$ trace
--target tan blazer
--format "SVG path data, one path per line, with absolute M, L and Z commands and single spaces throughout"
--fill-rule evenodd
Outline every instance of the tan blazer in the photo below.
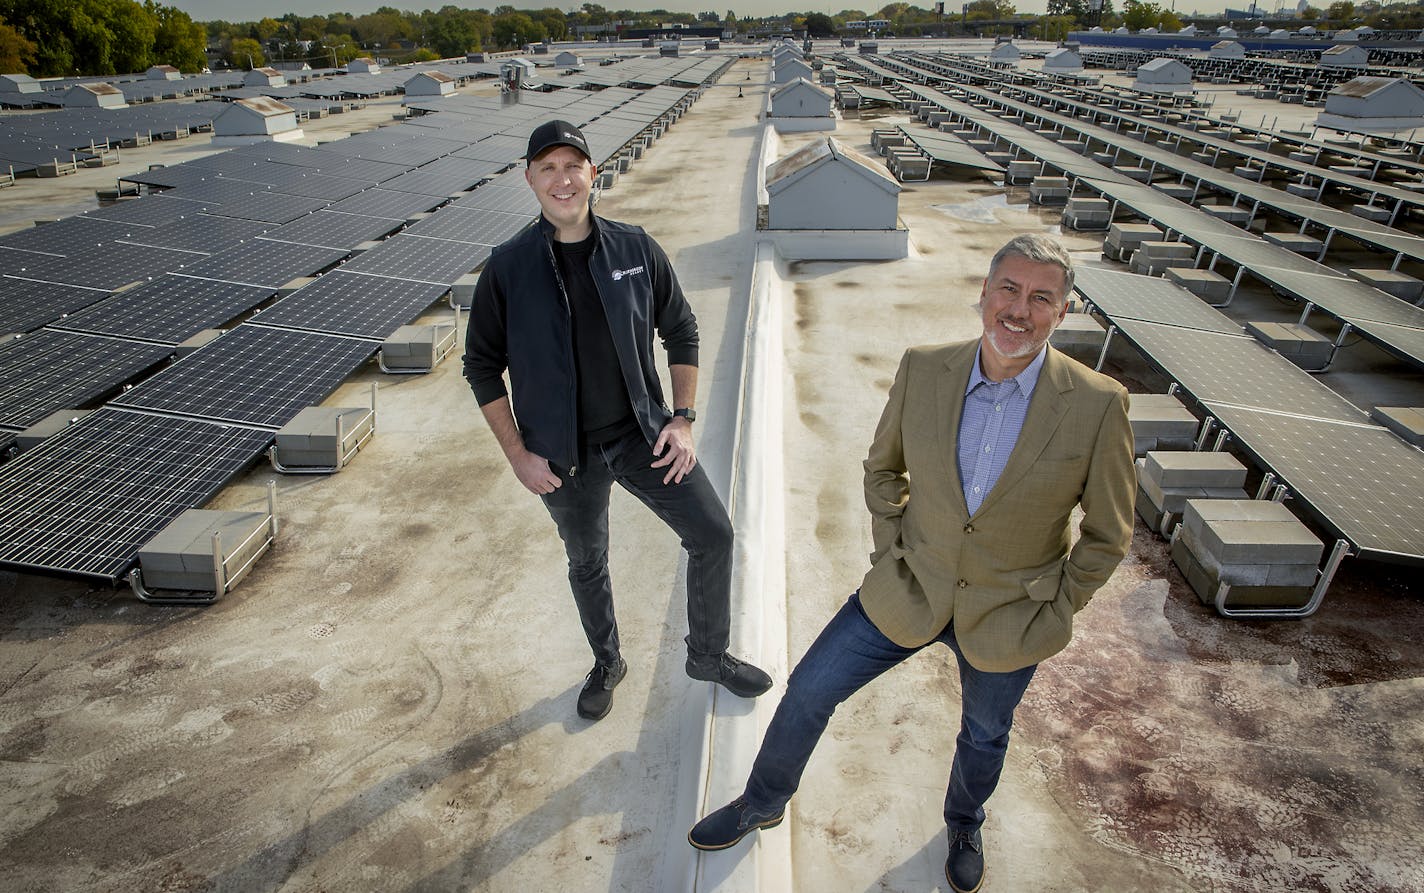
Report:
M 888 638 L 905 647 L 919 646 L 937 637 L 951 620 L 964 657 L 977 669 L 1004 673 L 1036 663 L 1064 649 L 1072 636 L 1072 620 L 1125 556 L 1131 540 L 1135 478 L 1127 393 L 1121 385 L 1049 348 L 1019 437 L 1001 476 L 973 518 L 968 513 L 958 470 L 958 434 L 965 392 L 979 341 L 912 348 L 904 355 L 864 465 L 864 491 L 872 519 L 872 566 L 861 586 L 861 603 L 868 617 Z M 1077 544 L 1071 546 L 1071 515 L 1080 504 L 1084 512 Z

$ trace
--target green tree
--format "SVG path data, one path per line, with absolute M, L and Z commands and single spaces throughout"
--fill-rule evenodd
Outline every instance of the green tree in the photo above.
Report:
M 431 16 L 426 26 L 426 39 L 441 57 L 453 57 L 462 56 L 468 52 L 482 49 L 482 35 L 477 21 L 472 11 L 461 9 L 454 6 L 445 6 Z
M 496 45 L 502 48 L 517 48 L 526 43 L 541 41 L 543 37 L 542 27 L 538 25 L 526 14 L 512 11 L 499 13 L 498 7 L 493 23 L 493 38 Z
M 1305 21 L 1318 21 L 1321 15 L 1321 11 L 1317 8 L 1312 6 L 1308 6 L 1303 10 L 1301 12 L 1301 19 Z
M 154 63 L 172 65 L 187 73 L 196 73 L 206 67 L 206 33 L 202 26 L 193 22 L 188 14 L 176 8 L 163 6 L 147 0 L 145 7 L 157 22 L 152 55 Z
M 1356 8 L 1354 3 L 1347 0 L 1338 0 L 1327 7 L 1325 15 L 1328 20 L 1344 25 L 1355 17 Z
M 27 73 L 30 67 L 36 64 L 37 46 L 0 18 L 0 74 L 20 74 Z
M 1063 41 L 1074 27 L 1075 21 L 1073 17 L 1065 15 L 1048 15 L 1039 19 L 1038 26 L 1040 39 L 1047 41 Z
M 805 28 L 808 35 L 814 37 L 829 37 L 834 35 L 835 27 L 829 15 L 818 12 L 807 13 L 805 20 Z
M 277 35 L 282 27 L 281 23 L 270 17 L 264 17 L 253 25 L 252 30 L 256 39 L 264 42 L 271 39 Z
M 537 12 L 537 20 L 542 27 L 547 40 L 563 40 L 569 31 L 565 15 L 558 8 L 547 8 Z
M 1134 32 L 1153 27 L 1159 27 L 1164 11 L 1160 5 L 1149 0 L 1125 0 L 1125 7 L 1122 17 L 1123 24 Z
M 247 37 L 237 37 L 230 41 L 226 55 L 227 62 L 231 67 L 247 70 L 264 66 L 266 62 L 261 45 L 257 40 Z

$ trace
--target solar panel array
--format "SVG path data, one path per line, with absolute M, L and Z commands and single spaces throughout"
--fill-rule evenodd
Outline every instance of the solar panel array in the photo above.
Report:
M 138 549 L 183 509 L 200 505 L 269 447 L 276 430 L 307 406 L 319 402 L 373 355 L 385 337 L 423 312 L 465 274 L 479 268 L 494 246 L 530 222 L 539 209 L 516 166 L 529 130 L 540 121 L 564 116 L 603 134 L 602 148 L 611 153 L 639 134 L 658 132 L 690 102 L 691 89 L 659 87 L 649 90 L 570 91 L 464 103 L 459 96 L 439 112 L 314 148 L 273 143 L 245 147 L 132 177 L 147 184 L 148 195 L 0 240 L 0 320 L 23 336 L 0 347 L 0 450 L 22 429 L 56 410 L 90 407 L 137 380 L 102 408 L 0 467 L 0 566 L 116 580 L 133 565 Z M 167 362 L 184 339 L 245 317 L 246 321 L 146 379 L 144 373 Z M 270 299 L 288 281 L 317 274 L 314 281 L 277 301 Z M 693 68 L 718 72 L 729 60 Z M 376 246 L 353 255 L 368 240 Z
M 1216 418 L 1245 450 L 1290 488 L 1297 502 L 1364 556 L 1424 564 L 1424 456 L 1309 374 L 1245 334 L 1226 317 L 1183 289 L 1155 277 L 1086 268 L 1078 270 L 1074 288 L 1152 363 Z

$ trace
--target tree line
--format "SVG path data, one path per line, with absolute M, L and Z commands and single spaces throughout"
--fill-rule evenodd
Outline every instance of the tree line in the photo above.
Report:
M 205 68 L 211 55 L 224 65 L 243 69 L 279 61 L 306 61 L 314 67 L 339 66 L 359 56 L 374 55 L 400 62 L 456 57 L 481 49 L 510 49 L 537 42 L 566 40 L 593 31 L 673 25 L 716 25 L 736 33 L 790 31 L 822 38 L 846 32 L 847 23 L 881 19 L 887 34 L 959 33 L 976 23 L 1025 18 L 1036 20 L 1031 36 L 1061 41 L 1069 32 L 1097 24 L 1107 28 L 1178 30 L 1183 26 L 1179 14 L 1155 0 L 1124 0 L 1121 13 L 1107 0 L 1099 13 L 1088 9 L 1088 0 L 1048 0 L 1046 16 L 1020 16 L 1011 0 L 980 0 L 952 6 L 946 15 L 904 2 L 889 3 L 876 10 L 844 9 L 837 13 L 809 12 L 759 18 L 738 18 L 734 12 L 690 14 L 664 10 L 612 10 L 591 1 L 568 13 L 554 7 L 521 10 L 505 4 L 490 10 L 445 5 L 437 10 L 407 11 L 387 6 L 359 16 L 344 12 L 307 16 L 294 13 L 247 22 L 211 21 L 196 24 L 186 12 L 147 0 L 0 0 L 0 73 L 26 73 L 37 76 L 102 75 L 139 72 L 155 64 L 170 64 L 189 74 Z M 1304 17 L 1322 26 L 1370 25 L 1384 30 L 1424 27 L 1424 3 L 1400 3 L 1358 11 L 1352 2 L 1337 0 L 1323 9 L 1308 7 Z
M 0 0 L 0 73 L 23 73 L 44 77 L 83 75 L 105 75 L 140 72 L 156 64 L 170 64 L 185 72 L 198 72 L 206 66 L 206 34 L 186 12 L 148 0 L 142 3 L 133 0 Z

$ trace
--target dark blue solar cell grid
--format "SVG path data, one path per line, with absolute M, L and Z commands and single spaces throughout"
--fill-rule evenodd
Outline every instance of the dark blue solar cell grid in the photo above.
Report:
M 80 408 L 110 393 L 126 382 L 167 359 L 172 354 L 172 348 L 130 341 L 50 330 L 42 331 L 8 342 L 0 350 L 0 425 L 24 428 L 61 409 Z
M 265 239 L 296 244 L 312 245 L 350 250 L 364 242 L 381 238 L 402 227 L 402 221 L 393 219 L 320 210 L 267 233 Z
M 329 203 L 326 199 L 269 192 L 265 192 L 225 202 L 215 213 L 222 216 L 284 224 L 325 206 Z
M 185 266 L 180 272 L 184 275 L 207 279 L 278 288 L 296 278 L 315 274 L 346 256 L 347 250 L 276 242 L 264 239 L 255 239 Z
M 252 317 L 252 323 L 371 338 L 386 338 L 400 326 L 408 323 L 449 291 L 444 285 L 352 273 L 337 270 L 327 274 Z
M 90 219 L 82 216 L 67 218 L 17 231 L 0 237 L 0 246 L 15 249 L 61 256 L 89 253 L 105 243 L 124 240 L 129 236 L 144 233 L 147 227 Z
M 306 173 L 301 175 L 285 179 L 273 186 L 273 191 L 290 195 L 297 195 L 324 199 L 329 202 L 334 202 L 351 196 L 367 188 L 374 186 L 374 182 L 357 180 L 314 173 Z
M 428 170 L 421 168 L 385 182 L 381 186 L 386 189 L 430 195 L 447 196 L 469 189 L 502 169 L 503 165 L 497 162 L 488 162 L 469 159 L 442 159 L 442 161 L 452 161 L 458 163 L 441 165 L 438 169 Z
M 158 193 L 121 201 L 113 205 L 84 213 L 84 218 L 126 222 L 139 225 L 158 226 L 173 222 L 183 216 L 209 211 L 217 207 L 216 203 L 183 199 Z
M 106 290 L 88 289 L 60 284 L 0 277 L 0 335 L 26 332 L 102 300 L 110 294 Z
M 378 345 L 370 341 L 247 325 L 241 325 L 115 399 L 111 405 L 153 410 L 172 414 L 277 428 L 289 421 L 305 407 L 318 404 L 348 376 L 370 357 Z
M 477 209 L 466 210 L 452 206 L 439 210 L 430 217 L 410 227 L 408 232 L 415 235 L 493 246 L 501 244 L 530 223 L 529 216 Z
M 275 228 L 277 224 L 204 214 L 193 214 L 169 224 L 138 231 L 122 240 L 128 243 L 208 253 L 217 252 Z
M 67 573 L 116 581 L 132 567 L 139 549 L 186 509 L 203 505 L 270 445 L 273 435 L 269 431 L 101 409 L 0 468 L 0 565 L 17 569 Z
M 342 266 L 343 270 L 440 284 L 450 286 L 461 277 L 473 271 L 487 259 L 492 249 L 488 246 L 408 235 L 398 234 Z
M 202 330 L 219 326 L 236 318 L 271 297 L 276 291 L 270 288 L 193 278 L 180 275 L 165 275 L 148 284 L 113 296 L 53 324 L 52 328 L 141 339 L 176 345 Z
M 36 256 L 39 260 L 27 263 L 21 268 L 8 271 L 11 276 L 111 290 L 132 283 L 153 278 L 203 258 L 202 254 L 115 242 L 102 244 L 95 251 L 66 257 Z
M 378 183 L 400 175 L 408 170 L 409 166 L 402 164 L 392 164 L 364 159 L 336 156 L 331 153 L 322 153 L 331 157 L 322 157 L 317 169 L 322 173 L 327 175 L 374 183 Z
M 248 198 L 257 193 L 265 193 L 270 190 L 263 184 L 213 176 L 205 180 L 170 190 L 171 195 L 191 200 L 198 200 L 222 205 Z
M 487 184 L 477 189 L 472 193 L 453 202 L 451 206 L 463 209 L 480 209 L 532 216 L 539 214 L 539 207 L 537 199 L 527 185 L 517 188 L 510 188 Z
M 446 200 L 442 197 L 372 188 L 330 205 L 329 210 L 402 220 L 406 219 L 415 214 L 431 210 Z

